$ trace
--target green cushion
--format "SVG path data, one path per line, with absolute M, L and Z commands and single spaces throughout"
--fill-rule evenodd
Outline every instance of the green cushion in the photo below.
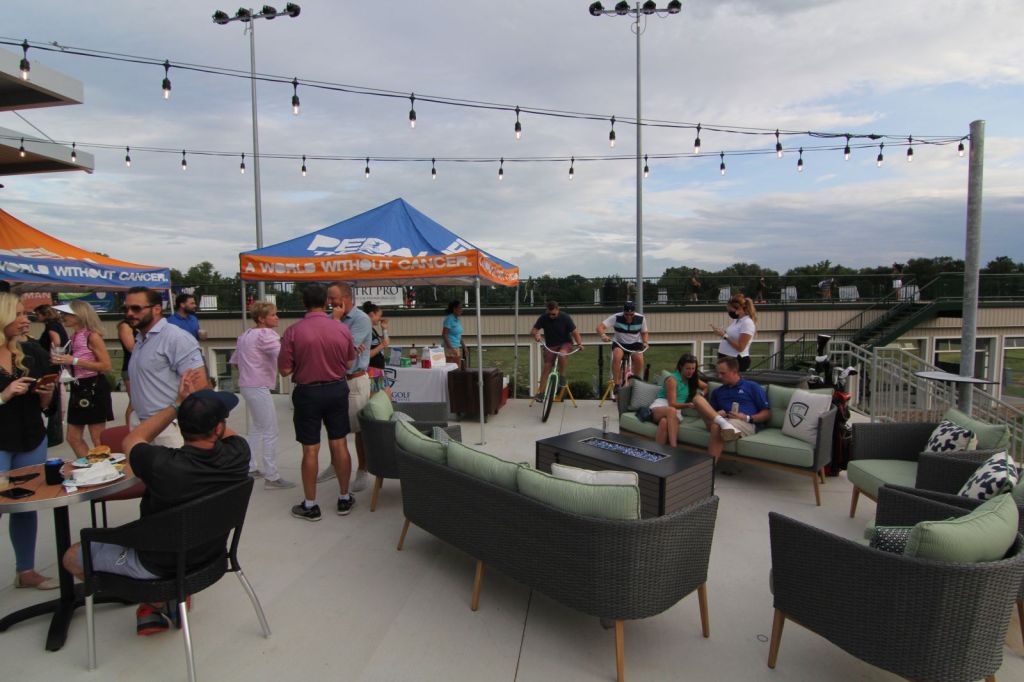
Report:
M 780 429 L 769 428 L 747 437 L 735 441 L 737 454 L 748 457 L 787 465 L 808 468 L 813 465 L 814 455 L 814 449 L 812 445 L 799 439 L 783 434 Z
M 474 449 L 456 441 L 449 441 L 447 449 L 447 463 L 451 468 L 510 490 L 517 491 L 516 476 L 517 464 Z
M 1004 558 L 1016 539 L 1018 528 L 1018 510 L 1012 498 L 1006 495 L 999 495 L 982 504 L 966 516 L 940 521 L 925 521 L 917 524 L 912 531 L 904 552 L 907 556 L 951 562 L 971 563 L 1000 560 Z
M 977 420 L 954 408 L 950 408 L 943 416 L 943 420 L 948 420 L 962 427 L 973 431 L 978 437 L 977 449 L 983 450 L 1005 448 L 1009 443 L 1010 436 L 1008 428 L 1004 425 L 993 425 Z
M 399 421 L 395 423 L 396 442 L 405 451 L 425 458 L 440 464 L 446 464 L 446 446 L 424 434 L 415 428 L 411 422 Z
M 768 400 L 771 413 L 771 417 L 768 423 L 771 428 L 782 429 L 785 422 L 785 417 L 788 407 L 793 395 L 797 389 L 773 384 L 767 387 Z
M 1024 506 L 1024 481 L 1020 481 L 1011 489 L 1011 496 L 1019 506 Z
M 650 438 L 654 438 L 657 432 L 657 425 L 650 422 L 642 422 L 636 418 L 635 412 L 623 412 L 619 418 L 619 427 L 620 431 L 626 431 L 637 434 L 646 436 Z
M 553 507 L 579 515 L 601 518 L 626 520 L 640 518 L 640 498 L 638 486 L 632 485 L 623 485 L 587 484 L 557 478 L 549 474 L 536 470 L 518 467 L 516 471 L 516 481 L 519 492 L 526 496 Z
M 393 406 L 387 393 L 382 391 L 373 394 L 363 409 L 366 416 L 383 421 L 389 420 L 394 412 Z
M 874 460 L 858 459 L 849 462 L 847 471 L 849 482 L 872 497 L 877 499 L 878 489 L 885 484 L 889 484 L 912 488 L 916 483 L 917 463 L 903 460 Z

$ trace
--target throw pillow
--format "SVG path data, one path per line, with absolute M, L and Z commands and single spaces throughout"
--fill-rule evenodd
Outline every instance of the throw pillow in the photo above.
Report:
M 469 447 L 457 441 L 449 441 L 447 448 L 447 463 L 451 468 L 476 478 L 483 480 L 513 491 L 517 491 L 516 478 L 517 464 Z
M 903 554 L 911 532 L 914 527 L 898 527 L 876 526 L 870 539 L 869 546 L 878 550 L 899 554 Z
M 1002 492 L 1009 490 L 1017 483 L 1019 476 L 1016 466 L 1005 451 L 993 455 L 976 469 L 974 473 L 965 483 L 959 492 L 961 496 L 969 497 L 982 500 L 986 500 Z
M 371 396 L 364 409 L 367 415 L 374 419 L 385 421 L 389 419 L 394 410 L 390 398 L 387 393 L 383 391 L 379 391 Z
M 412 454 L 423 457 L 439 464 L 446 464 L 446 447 L 433 439 L 417 430 L 411 422 L 397 421 L 395 425 L 395 437 L 397 445 L 403 450 Z
M 640 519 L 640 498 L 638 486 L 632 485 L 586 484 L 557 478 L 546 473 L 533 469 L 518 467 L 516 481 L 519 492 L 525 496 L 555 508 L 579 515 L 610 519 Z
M 932 433 L 925 447 L 925 452 L 948 452 L 972 450 L 976 449 L 977 437 L 971 430 L 964 428 L 949 420 L 942 420 Z
M 608 470 L 596 471 L 574 467 L 557 463 L 552 463 L 551 468 L 552 475 L 561 479 L 590 484 L 638 485 L 638 474 L 633 471 L 612 471 Z
M 635 378 L 631 382 L 631 391 L 630 400 L 627 411 L 634 411 L 642 407 L 650 407 L 651 403 L 657 398 L 661 388 L 659 385 L 645 382 Z
M 971 563 L 1002 560 L 1017 538 L 1019 513 L 1013 499 L 1007 495 L 998 495 L 978 506 L 971 514 L 941 521 L 923 521 L 914 526 L 910 534 L 904 553 L 908 556 L 943 561 Z
M 811 393 L 805 390 L 794 391 L 787 408 L 782 429 L 783 434 L 799 439 L 812 445 L 816 444 L 819 424 L 819 417 L 831 408 L 832 401 L 831 396 Z

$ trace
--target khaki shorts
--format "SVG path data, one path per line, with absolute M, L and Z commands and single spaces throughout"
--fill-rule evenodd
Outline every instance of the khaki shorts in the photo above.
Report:
M 370 398 L 371 394 L 371 382 L 369 376 L 365 374 L 362 376 L 354 378 L 348 380 L 349 392 L 349 411 L 350 433 L 357 433 L 361 430 L 358 418 L 359 411 L 366 405 Z
M 756 432 L 756 428 L 755 424 L 746 422 L 745 420 L 735 419 L 727 419 L 740 433 L 742 437 L 753 436 Z

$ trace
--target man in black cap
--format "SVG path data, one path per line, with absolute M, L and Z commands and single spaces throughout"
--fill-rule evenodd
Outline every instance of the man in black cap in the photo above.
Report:
M 226 421 L 230 412 L 239 402 L 235 394 L 195 388 L 205 385 L 205 374 L 202 367 L 187 371 L 182 378 L 176 402 L 148 417 L 124 438 L 123 448 L 128 453 L 132 471 L 146 486 L 140 505 L 140 516 L 145 517 L 241 482 L 247 477 L 250 452 L 247 441 L 227 427 Z M 150 579 L 174 574 L 176 567 L 173 555 L 158 552 L 140 551 L 109 544 L 95 543 L 90 546 L 94 570 L 126 575 L 137 579 Z M 137 635 L 147 635 L 166 630 L 176 615 L 169 612 L 165 605 L 143 604 L 137 608 Z M 176 418 L 185 443 L 181 448 L 173 448 L 149 444 Z M 187 558 L 189 565 L 201 565 L 223 551 L 225 538 L 213 541 L 192 551 Z M 76 577 L 83 578 L 81 547 L 77 542 L 64 555 L 64 567 Z
M 644 315 L 637 313 L 635 302 L 625 301 L 622 313 L 612 315 L 598 324 L 596 330 L 602 341 L 607 342 L 611 340 L 607 334 L 607 330 L 613 330 L 613 337 L 616 343 L 612 350 L 612 371 L 616 393 L 623 382 L 622 371 L 622 359 L 625 351 L 631 351 L 631 371 L 633 375 L 641 377 L 644 364 L 644 352 L 648 346 L 648 330 Z

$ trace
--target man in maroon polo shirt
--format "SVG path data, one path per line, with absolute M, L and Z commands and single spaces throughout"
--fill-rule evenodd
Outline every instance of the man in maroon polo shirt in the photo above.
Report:
M 326 291 L 321 285 L 308 285 L 302 292 L 303 302 L 307 311 L 304 319 L 288 328 L 282 338 L 278 366 L 282 376 L 293 376 L 292 400 L 294 408 L 293 422 L 297 441 L 302 445 L 301 475 L 305 500 L 291 509 L 292 516 L 312 521 L 320 521 L 321 512 L 316 500 L 316 484 L 321 425 L 326 427 L 331 460 L 337 474 L 339 489 L 337 514 L 348 515 L 355 501 L 348 491 L 351 463 L 346 441 L 350 428 L 348 411 L 349 389 L 346 380 L 347 371 L 356 360 L 356 352 L 349 329 L 326 315 Z

